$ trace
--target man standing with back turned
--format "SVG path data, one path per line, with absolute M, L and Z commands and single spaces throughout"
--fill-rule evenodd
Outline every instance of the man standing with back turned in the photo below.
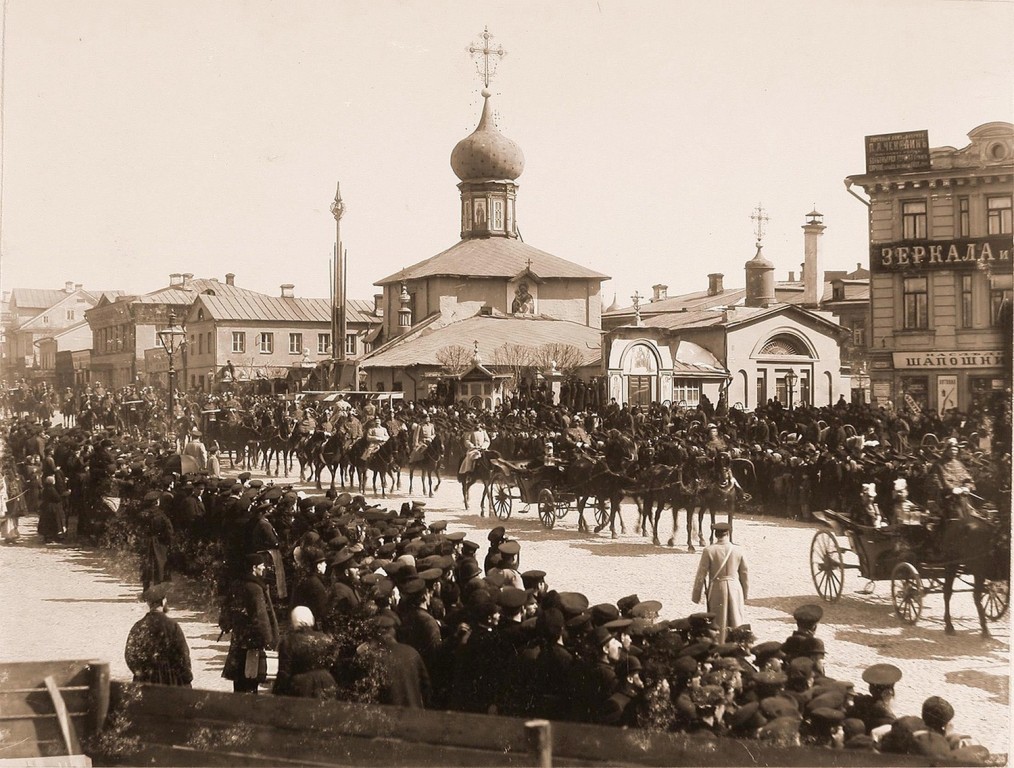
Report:
M 705 581 L 709 582 L 708 610 L 715 615 L 719 625 L 719 635 L 717 642 L 724 644 L 728 628 L 745 624 L 745 604 L 748 594 L 748 569 L 744 550 L 729 541 L 729 523 L 716 523 L 713 529 L 717 541 L 703 550 L 693 589 L 692 599 L 695 604 L 700 602 Z

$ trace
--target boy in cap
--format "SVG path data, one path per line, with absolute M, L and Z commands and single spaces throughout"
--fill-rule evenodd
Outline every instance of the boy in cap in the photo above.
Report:
M 869 694 L 860 694 L 856 696 L 852 709 L 846 713 L 849 717 L 854 717 L 863 720 L 868 734 L 873 734 L 874 730 L 891 725 L 897 718 L 892 709 L 895 692 L 894 686 L 902 677 L 901 669 L 891 664 L 882 663 L 870 666 L 863 673 L 862 678 L 869 686 Z
M 814 637 L 817 627 L 823 615 L 823 609 L 818 605 L 810 603 L 799 606 L 793 612 L 793 618 L 797 624 L 796 628 L 783 644 L 782 649 L 788 661 L 804 653 L 804 647 L 808 639 Z
M 133 674 L 133 682 L 180 686 L 189 688 L 193 678 L 189 648 L 183 631 L 177 622 L 167 616 L 167 598 L 171 585 L 166 581 L 145 590 L 142 597 L 149 609 L 148 613 L 132 626 L 126 641 L 125 659 Z
M 226 679 L 233 681 L 234 692 L 257 693 L 260 683 L 266 679 L 266 649 L 273 649 L 278 645 L 279 634 L 276 616 L 264 577 L 266 567 L 263 555 L 248 555 L 245 560 L 247 571 L 243 576 L 232 583 L 223 612 L 222 629 L 231 633 L 230 646 L 222 675 Z

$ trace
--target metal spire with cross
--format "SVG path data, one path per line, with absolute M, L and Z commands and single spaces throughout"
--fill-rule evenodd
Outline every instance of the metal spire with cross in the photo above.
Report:
M 635 293 L 631 297 L 635 314 L 634 323 L 637 327 L 643 324 L 640 311 L 640 302 L 643 297 L 635 289 Z
M 483 80 L 484 88 L 488 88 L 492 77 L 496 71 L 497 61 L 505 56 L 508 52 L 500 45 L 493 46 L 492 41 L 494 37 L 488 31 L 487 25 L 481 35 L 482 43 L 472 43 L 467 50 L 476 60 L 477 69 Z M 491 64 L 491 57 L 498 57 L 493 59 Z M 481 64 L 479 59 L 481 56 Z
M 755 223 L 755 232 L 757 244 L 760 247 L 765 231 L 765 226 L 769 219 L 760 202 L 754 210 L 750 217 Z

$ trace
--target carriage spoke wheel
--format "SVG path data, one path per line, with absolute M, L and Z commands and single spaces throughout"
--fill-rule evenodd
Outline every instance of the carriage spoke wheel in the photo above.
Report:
M 835 602 L 841 597 L 844 581 L 844 572 L 843 553 L 837 541 L 829 530 L 818 530 L 815 534 L 811 544 L 810 553 L 810 565 L 813 582 L 818 593 L 825 601 Z
M 1009 582 L 1005 580 L 986 579 L 984 586 L 984 592 L 981 599 L 986 618 L 991 621 L 996 621 L 1000 619 L 1007 613 L 1009 606 Z
M 891 591 L 893 604 L 896 613 L 902 622 L 911 625 L 917 622 L 922 612 L 924 591 L 922 581 L 915 566 L 907 562 L 901 562 L 896 565 L 892 571 L 891 578 Z
M 538 502 L 537 501 L 539 517 L 543 525 L 548 529 L 552 529 L 555 525 L 556 517 L 555 501 L 551 490 L 545 488 L 539 491 Z
M 599 528 L 603 528 L 609 523 L 609 515 L 605 508 L 604 504 L 595 503 L 595 517 L 596 523 Z
M 569 498 L 561 498 L 556 501 L 557 506 L 556 515 L 557 520 L 563 519 L 569 510 L 571 501 Z
M 498 480 L 493 482 L 491 507 L 494 514 L 499 519 L 504 520 L 509 518 L 512 511 L 512 504 L 511 487 L 505 480 Z

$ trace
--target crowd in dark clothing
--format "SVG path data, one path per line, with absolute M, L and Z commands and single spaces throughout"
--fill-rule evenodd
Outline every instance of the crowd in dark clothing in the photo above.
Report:
M 500 526 L 481 545 L 437 521 L 427 522 L 424 502 L 412 502 L 390 511 L 344 492 L 308 496 L 288 486 L 267 484 L 245 472 L 231 479 L 183 473 L 172 441 L 134 436 L 124 430 L 53 429 L 35 417 L 15 422 L 7 438 L 19 468 L 15 482 L 32 485 L 38 475 L 37 505 L 58 505 L 90 530 L 96 514 L 89 502 L 110 494 L 122 499 L 114 520 L 138 554 L 145 589 L 169 581 L 175 568 L 216 579 L 222 629 L 231 635 L 224 673 L 238 691 L 257 692 L 267 676 L 265 653 L 276 648 L 280 658 L 274 693 L 564 720 L 682 732 L 704 739 L 725 735 L 840 748 L 875 749 L 982 760 L 982 750 L 947 732 L 949 704 L 929 699 L 919 718 L 896 718 L 889 705 L 896 678 L 891 670 L 867 669 L 870 693 L 857 693 L 851 682 L 827 678 L 823 669 L 824 647 L 812 605 L 797 611 L 798 631 L 784 641 L 758 643 L 749 626 L 733 627 L 724 643 L 717 643 L 714 615 L 702 613 L 671 621 L 658 620 L 661 604 L 632 595 L 594 606 L 580 593 L 555 591 L 550 574 L 518 570 L 520 545 Z M 790 492 L 804 497 L 795 479 L 814 473 L 809 493 L 820 495 L 828 466 L 846 467 L 856 484 L 937 457 L 920 451 L 950 436 L 973 440 L 967 421 L 948 423 L 843 403 L 830 408 L 786 410 L 775 401 L 749 414 L 720 402 L 716 407 L 627 409 L 610 402 L 600 415 L 559 406 L 505 407 L 491 414 L 425 402 L 403 404 L 377 417 L 406 433 L 425 411 L 451 437 L 478 423 L 487 423 L 504 455 L 524 455 L 527 446 L 556 442 L 560 456 L 571 450 L 604 451 L 615 429 L 645 448 L 679 442 L 690 456 L 714 460 L 719 454 L 751 459 L 758 466 L 756 494 L 768 505 L 782 504 L 772 468 L 784 464 Z M 1009 408 L 1005 434 L 999 416 L 987 465 L 1009 456 Z M 331 424 L 329 408 L 317 405 L 316 424 Z M 67 529 L 57 514 L 56 538 Z

